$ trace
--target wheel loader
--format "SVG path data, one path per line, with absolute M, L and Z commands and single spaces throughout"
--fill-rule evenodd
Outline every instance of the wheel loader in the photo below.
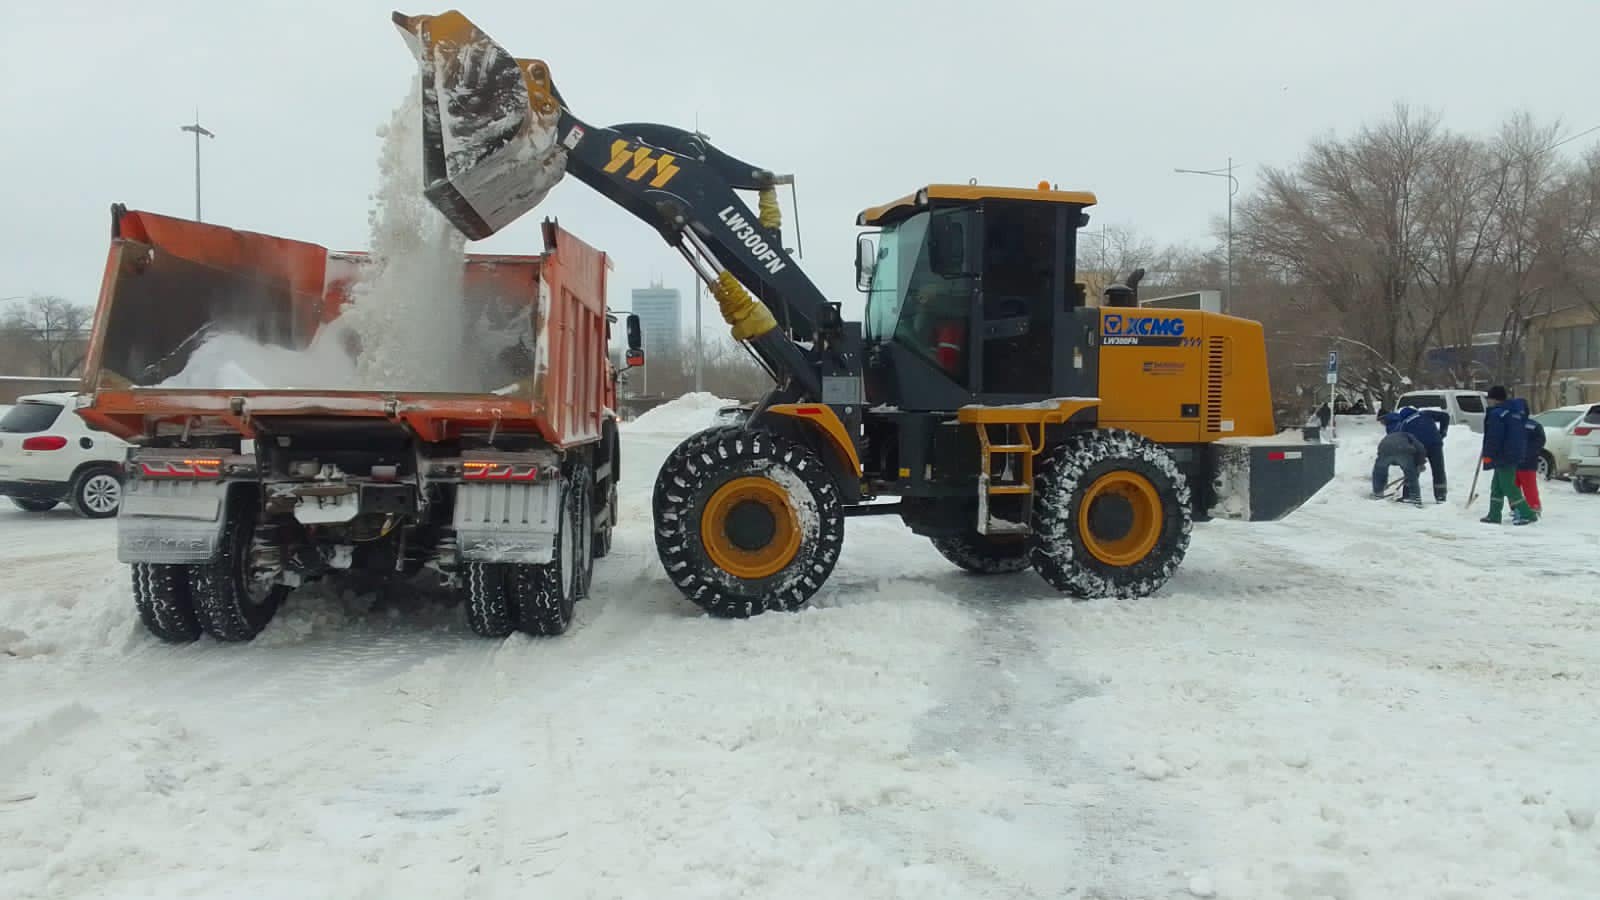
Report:
M 648 122 L 599 127 L 579 119 L 557 88 L 545 61 L 514 57 L 456 10 L 437 15 L 393 15 L 419 63 L 424 105 L 424 194 L 469 240 L 487 237 L 538 204 L 566 174 L 574 176 L 656 230 L 708 286 L 735 338 L 748 348 L 776 385 L 736 421 L 689 436 L 663 461 L 652 494 L 656 546 L 668 579 L 712 615 L 735 617 L 799 608 L 824 584 L 838 560 L 850 516 L 897 515 L 955 565 L 975 573 L 1037 572 L 1050 586 L 1076 598 L 1145 596 L 1167 583 L 1186 553 L 1193 521 L 1219 515 L 1250 520 L 1277 519 L 1294 510 L 1332 478 L 1333 446 L 1274 436 L 1263 332 L 1259 323 L 1208 312 L 1141 307 L 1134 277 L 1094 297 L 1075 276 L 1076 242 L 1095 195 L 1056 188 L 933 184 L 860 212 L 856 287 L 866 293 L 865 321 L 854 322 L 807 277 L 785 245 L 776 189 L 794 179 L 733 157 L 696 132 Z

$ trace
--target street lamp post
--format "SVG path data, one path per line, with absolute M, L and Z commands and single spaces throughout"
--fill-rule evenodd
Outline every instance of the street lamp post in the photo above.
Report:
M 181 131 L 194 133 L 195 155 L 195 218 L 197 222 L 201 221 L 201 178 L 200 155 L 200 139 L 202 135 L 214 139 L 215 135 L 200 125 L 198 117 L 198 110 L 196 110 L 195 122 L 190 125 L 180 126 Z
M 1230 155 L 1226 168 L 1211 170 L 1198 170 L 1175 168 L 1174 173 L 1193 174 L 1227 178 L 1230 182 L 1227 207 L 1227 288 L 1223 305 L 1224 313 L 1231 303 L 1234 282 L 1233 275 L 1233 234 L 1232 221 L 1233 199 L 1238 189 L 1238 180 L 1233 176 L 1234 163 Z

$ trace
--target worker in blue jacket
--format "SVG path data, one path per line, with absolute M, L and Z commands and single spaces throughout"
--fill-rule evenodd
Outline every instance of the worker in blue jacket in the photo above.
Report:
M 1441 410 L 1421 410 L 1408 406 L 1383 417 L 1387 433 L 1403 432 L 1414 436 L 1425 450 L 1428 467 L 1432 470 L 1433 490 L 1436 502 L 1445 502 L 1447 498 L 1447 477 L 1443 454 L 1443 441 L 1449 422 L 1449 414 Z
M 1506 388 L 1498 385 L 1490 388 L 1487 395 L 1489 409 L 1485 416 L 1481 457 L 1484 471 L 1492 471 L 1489 514 L 1479 521 L 1491 524 L 1500 524 L 1503 506 L 1509 499 L 1513 512 L 1513 525 L 1523 525 L 1538 521 L 1538 516 L 1527 502 L 1516 482 L 1516 469 L 1522 460 L 1526 443 L 1525 424 L 1528 418 L 1526 402 L 1518 398 L 1509 398 Z

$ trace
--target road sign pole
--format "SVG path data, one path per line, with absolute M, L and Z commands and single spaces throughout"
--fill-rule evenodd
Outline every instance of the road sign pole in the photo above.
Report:
M 1329 402 L 1330 416 L 1329 420 L 1330 430 L 1330 437 L 1337 438 L 1336 418 L 1336 388 L 1338 377 L 1338 357 L 1337 350 L 1332 350 L 1329 355 L 1326 380 L 1329 387 L 1330 397 Z

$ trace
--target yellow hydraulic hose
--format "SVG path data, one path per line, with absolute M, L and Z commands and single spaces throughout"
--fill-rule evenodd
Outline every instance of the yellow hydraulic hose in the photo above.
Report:
M 723 270 L 709 289 L 717 300 L 722 316 L 731 327 L 732 335 L 736 340 L 745 341 L 758 337 L 776 328 L 778 324 L 769 309 L 761 302 L 750 295 L 729 271 Z
M 759 193 L 758 206 L 759 219 L 762 226 L 768 229 L 778 229 L 781 225 L 781 209 L 778 202 L 775 189 L 770 187 L 761 189 Z

